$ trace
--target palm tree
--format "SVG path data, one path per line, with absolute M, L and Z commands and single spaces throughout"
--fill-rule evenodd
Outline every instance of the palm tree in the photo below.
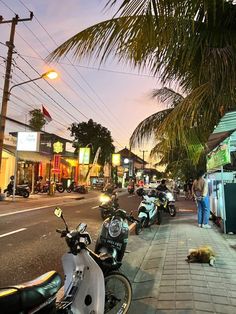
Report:
M 148 69 L 152 75 L 160 76 L 162 82 L 177 81 L 184 92 L 187 96 L 183 99 L 180 106 L 175 106 L 168 114 L 161 125 L 154 117 L 152 123 L 157 123 L 159 134 L 169 134 L 165 139 L 166 147 L 174 147 L 180 143 L 185 147 L 189 142 L 189 138 L 194 137 L 211 132 L 215 123 L 219 120 L 219 113 L 235 108 L 236 100 L 235 88 L 236 82 L 236 6 L 233 1 L 226 0 L 123 0 L 115 15 L 112 19 L 94 25 L 75 35 L 60 46 L 50 55 L 50 59 L 58 59 L 71 51 L 76 59 L 87 57 L 99 59 L 101 63 L 105 62 L 110 56 L 114 55 L 118 57 L 120 62 L 124 62 L 140 69 Z M 201 124 L 201 134 L 185 131 L 191 129 L 196 123 Z M 117 4 L 118 0 L 107 0 L 107 8 Z M 211 121 L 211 130 L 208 126 Z
M 189 141 L 183 145 L 176 135 L 175 139 L 177 144 L 173 147 L 168 146 L 169 140 L 168 142 L 170 128 L 163 132 L 159 132 L 159 130 L 172 111 L 174 111 L 176 107 L 180 107 L 185 100 L 185 97 L 171 89 L 166 87 L 153 90 L 152 94 L 152 98 L 155 98 L 168 108 L 153 114 L 139 123 L 139 124 L 134 131 L 130 139 L 130 145 L 134 147 L 137 144 L 141 144 L 144 140 L 148 140 L 154 133 L 155 137 L 156 143 L 151 152 L 151 156 L 156 156 L 160 160 L 159 164 L 172 164 L 179 167 L 181 165 L 183 166 L 190 161 L 195 166 L 202 164 L 202 160 L 206 153 L 205 146 L 209 133 L 209 132 L 202 132 L 202 126 L 204 123 L 201 118 L 201 112 L 200 112 L 191 129 L 188 130 L 186 138 Z M 210 131 L 214 122 L 212 120 L 208 125 Z

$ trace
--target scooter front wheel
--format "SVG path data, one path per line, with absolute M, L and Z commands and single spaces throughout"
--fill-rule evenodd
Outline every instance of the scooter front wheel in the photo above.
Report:
M 135 227 L 135 234 L 138 235 L 142 232 L 143 226 L 141 221 L 137 221 L 139 222 L 136 222 Z
M 176 214 L 176 209 L 175 205 L 169 205 L 169 209 L 168 207 L 169 211 L 169 213 L 171 217 L 174 217 Z
M 128 313 L 132 298 L 132 287 L 130 282 L 126 276 L 121 273 L 117 272 L 112 272 L 106 276 L 105 277 L 105 309 L 104 313 L 113 314 L 121 313 L 124 314 Z
M 28 198 L 29 196 L 29 192 L 28 191 L 24 191 L 22 194 L 22 195 L 24 198 Z

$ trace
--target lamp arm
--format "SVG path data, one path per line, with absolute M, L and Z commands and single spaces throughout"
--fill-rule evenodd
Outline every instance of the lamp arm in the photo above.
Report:
M 10 94 L 12 89 L 18 86 L 28 83 L 38 80 L 42 78 L 42 76 L 38 77 L 37 78 L 22 82 L 14 85 L 10 88 L 9 93 Z

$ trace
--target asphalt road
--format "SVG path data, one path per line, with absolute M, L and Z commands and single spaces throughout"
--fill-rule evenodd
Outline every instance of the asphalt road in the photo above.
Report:
M 24 211 L 22 208 L 20 212 L 13 214 L 10 212 L 0 218 L 0 286 L 9 286 L 32 280 L 46 272 L 52 270 L 57 270 L 62 276 L 61 257 L 68 250 L 65 242 L 55 230 L 58 228 L 63 228 L 63 222 L 53 214 L 54 206 L 48 204 L 46 199 L 41 205 L 42 209 Z M 89 196 L 84 200 L 75 200 L 69 203 L 66 203 L 60 206 L 63 210 L 64 216 L 70 229 L 75 228 L 81 221 L 87 224 L 87 230 L 93 239 L 93 243 L 90 248 L 93 249 L 95 243 L 102 223 L 98 207 L 99 201 L 94 197 L 89 200 Z M 126 194 L 119 196 L 120 207 L 128 211 L 137 209 L 140 199 L 136 196 L 130 196 Z

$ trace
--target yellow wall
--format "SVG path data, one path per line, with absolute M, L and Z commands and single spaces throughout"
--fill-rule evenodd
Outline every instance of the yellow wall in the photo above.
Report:
M 3 150 L 2 163 L 2 168 L 0 178 L 0 186 L 3 193 L 3 191 L 7 186 L 9 182 L 9 179 L 11 175 L 14 175 L 15 159 L 15 158 L 11 153 L 10 155 L 7 151 Z

